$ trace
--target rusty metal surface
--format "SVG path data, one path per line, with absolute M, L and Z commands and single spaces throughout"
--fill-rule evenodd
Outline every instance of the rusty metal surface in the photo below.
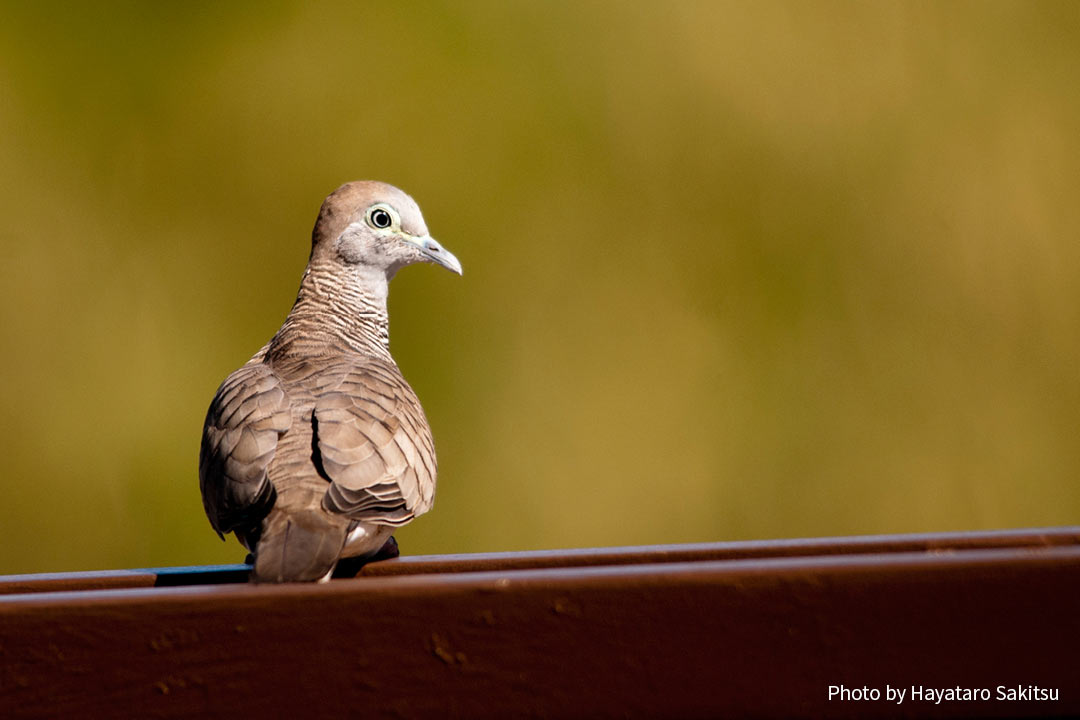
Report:
M 0 594 L 11 594 L 120 588 L 152 587 L 156 579 L 155 572 L 143 570 L 108 570 L 79 572 L 27 574 L 0 576 Z
M 996 531 L 726 542 L 627 547 L 589 548 L 517 552 L 407 556 L 368 564 L 360 570 L 363 576 L 378 576 L 595 566 L 803 556 L 911 552 L 944 553 L 965 550 L 999 548 L 1031 548 L 1080 545 L 1080 526 Z M 249 565 L 228 565 L 0 576 L 0 595 L 19 593 L 244 582 Z
M 671 545 L 538 551 L 401 557 L 387 562 L 373 563 L 364 567 L 361 573 L 366 576 L 584 566 L 808 556 L 910 552 L 948 552 L 977 549 L 1063 546 L 1080 545 L 1080 526 L 981 532 L 969 532 L 746 541 Z
M 320 717 L 965 717 L 1066 716 L 1080 713 L 1080 677 L 1075 660 L 1080 634 L 1080 546 L 831 555 L 368 577 L 302 586 L 229 585 L 42 593 L 0 596 L 0 716 L 7 717 Z M 829 701 L 829 685 L 885 689 L 893 688 L 1054 687 L 1060 700 L 957 702 Z
M 31 574 L 0 576 L 0 595 L 48 592 L 77 591 L 148 587 L 163 587 L 204 584 L 216 584 L 246 582 L 250 565 L 229 565 L 178 567 L 143 569 Z

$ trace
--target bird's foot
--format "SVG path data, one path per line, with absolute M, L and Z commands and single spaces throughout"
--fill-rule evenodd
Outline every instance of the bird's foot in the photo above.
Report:
M 400 551 L 396 539 L 392 536 L 390 536 L 379 551 L 369 559 L 372 561 L 396 558 L 400 556 Z
M 392 535 L 375 554 L 369 556 L 351 557 L 341 559 L 333 573 L 333 578 L 353 578 L 357 576 L 365 565 L 372 562 L 395 558 L 400 555 L 399 547 L 395 539 Z

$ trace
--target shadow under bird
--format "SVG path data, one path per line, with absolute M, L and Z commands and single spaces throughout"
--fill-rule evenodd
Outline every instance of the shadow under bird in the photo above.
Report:
M 203 430 L 199 468 L 202 498 L 210 523 L 222 538 L 231 531 L 254 556 L 253 582 L 326 581 L 342 557 L 372 557 L 391 541 L 392 530 L 431 509 L 436 485 L 436 459 L 431 430 L 418 400 L 389 353 L 387 286 L 398 269 L 419 262 L 433 262 L 461 275 L 461 263 L 430 236 L 417 203 L 400 189 L 378 182 L 352 182 L 337 189 L 324 201 L 313 231 L 311 253 L 294 306 L 274 337 L 222 383 L 208 410 Z

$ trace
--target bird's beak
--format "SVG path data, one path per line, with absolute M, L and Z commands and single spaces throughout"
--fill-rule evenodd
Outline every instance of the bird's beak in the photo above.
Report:
M 461 263 L 454 255 L 445 249 L 432 237 L 426 235 L 411 240 L 418 245 L 429 260 L 446 268 L 460 275 L 463 274 Z

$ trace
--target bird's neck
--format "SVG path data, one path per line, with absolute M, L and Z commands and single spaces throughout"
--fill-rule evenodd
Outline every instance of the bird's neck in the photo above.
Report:
M 388 279 L 385 272 L 365 266 L 355 265 L 343 269 L 341 265 L 312 261 L 305 272 L 296 301 L 285 322 L 271 342 L 268 350 L 271 356 L 290 355 L 321 355 L 353 352 L 390 358 L 387 303 Z

